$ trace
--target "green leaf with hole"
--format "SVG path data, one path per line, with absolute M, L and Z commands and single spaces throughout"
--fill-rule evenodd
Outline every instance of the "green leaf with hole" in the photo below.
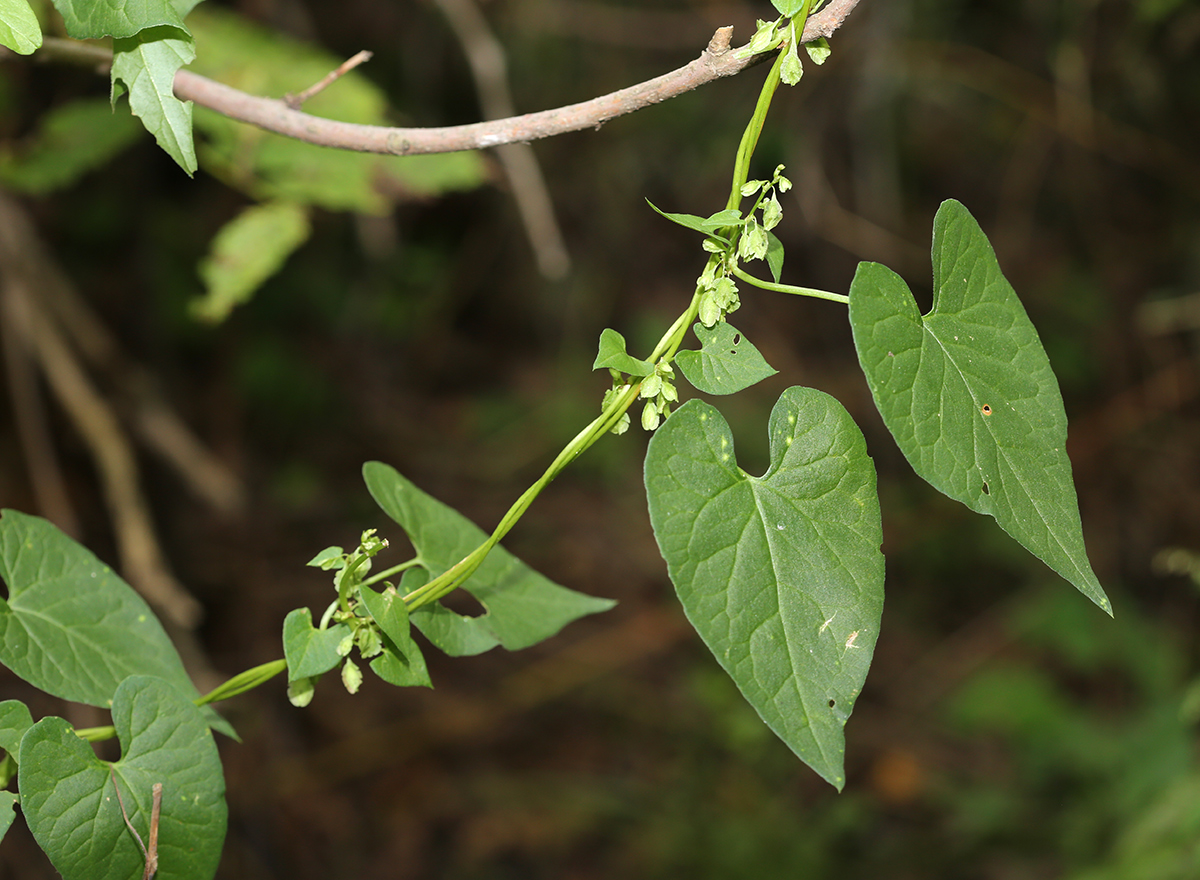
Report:
M 280 201 L 249 206 L 221 228 L 210 245 L 210 253 L 199 264 L 199 274 L 207 289 L 202 297 L 192 303 L 192 314 L 202 320 L 215 323 L 224 320 L 235 307 L 246 302 L 264 281 L 276 273 L 289 256 L 309 238 L 311 231 L 308 212 L 303 206 L 290 202 Z
M 648 361 L 637 359 L 627 354 L 625 338 L 615 330 L 607 328 L 601 332 L 597 356 L 593 364 L 592 370 L 605 368 L 613 369 L 626 374 L 639 377 L 647 376 L 654 372 L 654 365 Z
M 113 61 L 111 73 L 113 102 L 128 91 L 131 111 L 155 137 L 158 144 L 191 176 L 197 168 L 192 131 L 192 102 L 180 100 L 174 96 L 173 85 L 176 72 L 195 58 L 195 42 L 186 30 L 177 27 L 160 26 L 145 29 L 132 36 L 113 40 Z
M 882 534 L 874 468 L 860 432 L 838 401 L 814 389 L 794 387 L 783 392 L 770 417 L 770 467 L 762 477 L 752 477 L 737 466 L 730 429 L 716 408 L 692 399 L 669 418 L 650 441 L 644 465 L 651 524 L 670 575 L 690 622 L 763 720 L 807 765 L 840 790 L 844 784 L 844 727 L 865 680 L 878 634 L 883 600 L 884 563 L 880 549 Z
M 935 217 L 933 237 L 934 300 L 932 310 L 922 317 L 907 285 L 897 274 L 879 264 L 861 263 L 851 285 L 849 313 L 859 360 L 883 420 L 916 473 L 943 493 L 978 512 L 993 516 L 1002 528 L 1109 614 L 1112 608 L 1087 559 L 1070 462 L 1065 450 L 1067 421 L 1057 380 L 1035 329 L 1010 284 L 1005 280 L 987 236 L 962 204 L 946 200 Z
M 721 322 L 708 329 L 698 322 L 692 329 L 702 345 L 701 351 L 680 351 L 676 357 L 676 362 L 690 383 L 700 391 L 716 395 L 722 395 L 735 393 L 777 373 L 765 360 L 756 347 L 728 322 Z
M 285 618 L 283 629 L 283 645 L 288 666 L 288 682 L 318 676 L 334 668 L 343 659 L 337 648 L 344 638 L 352 632 L 347 624 L 336 624 L 323 630 L 313 627 L 310 608 L 292 610 Z
M 202 713 L 173 685 L 153 676 L 132 676 L 119 686 L 113 702 L 113 721 L 121 746 L 121 758 L 112 764 L 99 760 L 91 748 L 62 717 L 46 717 L 30 728 L 21 741 L 18 777 L 22 811 L 30 830 L 64 880 L 121 880 L 141 876 L 145 860 L 124 820 L 114 788 L 114 774 L 129 820 L 147 841 L 154 784 L 163 784 L 158 839 L 158 880 L 207 880 L 215 874 L 226 831 L 225 785 L 220 757 Z
M 108 708 L 120 683 L 131 675 L 153 675 L 167 680 L 192 696 L 198 696 L 169 638 L 145 601 L 107 566 L 48 521 L 6 509 L 0 517 L 0 576 L 8 587 L 8 600 L 0 599 L 0 661 L 21 678 L 43 691 L 64 699 Z
M 610 609 L 616 602 L 582 594 L 557 585 L 520 561 L 501 546 L 494 547 L 463 588 L 482 604 L 486 614 L 476 617 L 419 609 L 409 618 L 437 647 L 452 655 L 475 653 L 498 644 L 511 651 L 525 648 L 553 636 L 572 620 Z M 435 577 L 454 566 L 484 542 L 488 536 L 463 516 L 415 487 L 393 468 L 378 462 L 367 462 L 363 468 L 364 479 L 373 498 L 390 517 L 402 526 L 413 544 L 421 564 Z
M 0 0 L 0 44 L 21 55 L 29 55 L 42 46 L 42 34 L 41 27 L 35 14 L 26 0 Z

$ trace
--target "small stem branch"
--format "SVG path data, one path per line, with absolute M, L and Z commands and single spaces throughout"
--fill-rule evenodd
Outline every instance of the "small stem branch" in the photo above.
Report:
M 316 83 L 298 94 L 289 94 L 284 96 L 283 101 L 291 110 L 298 110 L 305 101 L 319 93 L 345 74 L 374 57 L 373 52 L 362 50 L 344 62 Z
M 201 706 L 228 699 L 255 688 L 263 684 L 287 669 L 286 660 L 280 659 L 253 668 L 240 673 L 198 699 L 194 700 L 195 705 Z
M 737 278 L 762 289 L 782 293 L 823 299 L 846 304 L 850 301 L 848 296 L 828 291 L 769 282 L 755 277 L 746 272 L 739 266 L 735 266 L 731 271 Z

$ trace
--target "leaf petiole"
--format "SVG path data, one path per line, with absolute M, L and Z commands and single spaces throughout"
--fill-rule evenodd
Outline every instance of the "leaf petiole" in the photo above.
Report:
M 845 304 L 849 302 L 849 296 L 823 290 L 776 283 L 765 281 L 749 274 L 739 266 L 734 266 L 731 271 L 733 275 L 751 285 L 770 291 L 829 300 Z

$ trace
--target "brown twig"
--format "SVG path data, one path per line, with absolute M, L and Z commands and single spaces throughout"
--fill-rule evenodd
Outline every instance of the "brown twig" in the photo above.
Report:
M 543 175 L 531 145 L 527 143 L 501 145 L 496 149 L 542 275 L 551 280 L 558 280 L 566 276 L 570 268 L 570 260 Z M 459 40 L 471 68 L 484 117 L 488 119 L 511 117 L 515 111 L 507 79 L 507 66 L 503 47 L 490 28 L 484 15 L 473 0 L 435 0 Z
M 345 74 L 372 58 L 374 53 L 366 50 L 362 50 L 344 62 L 316 83 L 298 94 L 288 94 L 284 96 L 283 101 L 291 109 L 298 110 L 305 101 L 319 93 Z
M 125 823 L 133 835 L 145 859 L 143 880 L 152 880 L 158 870 L 158 854 L 157 850 L 163 783 L 154 783 L 152 787 L 152 804 L 148 840 L 148 845 L 144 843 L 140 835 L 129 819 L 117 781 L 114 768 L 110 767 L 110 773 L 118 801 Z
M 410 155 L 490 148 L 503 144 L 526 142 L 599 126 L 608 121 L 683 94 L 709 82 L 739 73 L 769 56 L 738 57 L 730 48 L 732 28 L 721 28 L 698 59 L 668 74 L 579 104 L 493 121 L 438 128 L 399 128 L 353 124 L 320 118 L 289 108 L 284 101 L 253 96 L 185 70 L 178 71 L 173 85 L 176 96 L 260 128 L 316 145 L 371 153 Z M 838 29 L 860 0 L 833 0 L 807 21 L 801 39 L 805 42 L 829 36 Z M 68 46 L 73 55 L 79 56 L 79 43 L 47 37 L 36 56 L 65 56 Z M 97 64 L 105 58 L 103 51 L 89 48 L 82 60 Z

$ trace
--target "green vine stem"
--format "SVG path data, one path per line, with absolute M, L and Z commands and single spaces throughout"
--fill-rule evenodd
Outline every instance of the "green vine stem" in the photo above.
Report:
M 638 399 L 641 382 L 628 385 L 622 393 L 614 398 L 599 416 L 566 445 L 538 480 L 529 487 L 508 510 L 485 542 L 445 572 L 404 596 L 404 602 L 410 612 L 436 601 L 461 586 L 481 565 L 489 552 L 516 524 L 536 498 L 560 472 L 613 428 Z M 751 159 L 760 137 L 771 102 L 780 83 L 780 69 L 786 54 L 780 50 L 762 87 L 754 112 L 743 134 L 735 160 L 732 187 L 727 209 L 737 208 L 742 199 L 741 188 L 747 181 Z M 697 290 L 687 308 L 663 335 L 648 359 L 655 363 L 672 361 L 698 313 L 701 292 Z M 846 302 L 847 298 L 830 292 L 780 285 L 770 285 L 736 270 L 737 276 L 757 286 L 772 290 Z M 807 3 L 795 20 L 802 29 L 811 3 Z

